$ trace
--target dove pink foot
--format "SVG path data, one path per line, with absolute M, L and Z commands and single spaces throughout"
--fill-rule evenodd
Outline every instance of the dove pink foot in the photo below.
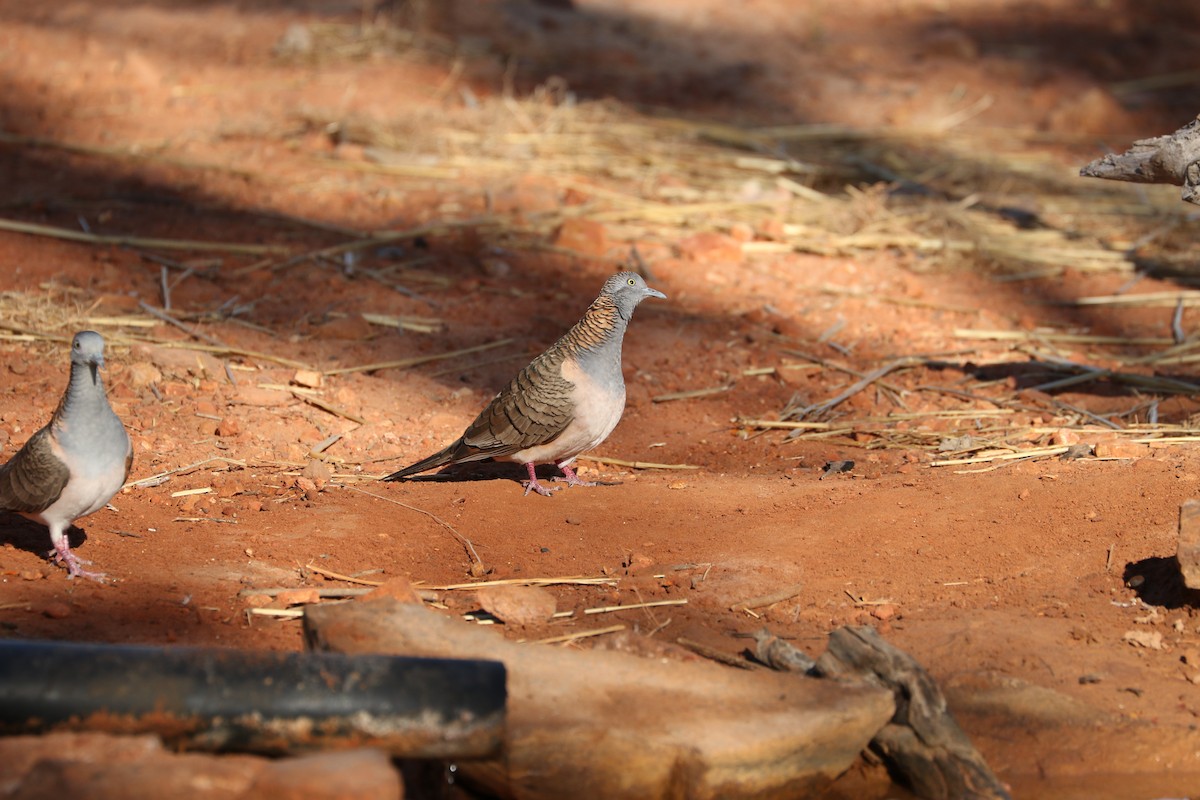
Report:
M 90 561 L 79 559 L 70 549 L 69 544 L 64 540 L 56 544 L 55 549 L 49 553 L 55 563 L 65 565 L 68 570 L 68 578 L 81 577 L 103 583 L 105 579 L 105 573 L 86 570 L 80 565 L 92 563 Z
M 579 478 L 570 465 L 558 465 L 564 474 L 564 478 L 554 480 L 562 480 L 568 487 L 577 486 L 582 486 L 589 487 L 599 485 L 595 482 L 589 481 L 585 481 Z
M 531 490 L 539 494 L 547 497 L 551 496 L 554 491 L 557 491 L 557 487 L 552 488 L 544 486 L 537 480 L 534 463 L 527 463 L 526 466 L 529 476 L 529 480 L 525 483 L 525 490 L 524 495 L 527 496 Z

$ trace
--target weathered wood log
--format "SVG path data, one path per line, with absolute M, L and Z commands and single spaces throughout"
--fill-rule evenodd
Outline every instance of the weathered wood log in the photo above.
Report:
M 1189 589 L 1200 590 L 1200 500 L 1187 500 L 1181 505 L 1178 529 L 1177 558 L 1184 582 Z
M 896 710 L 891 722 L 882 728 L 872 741 L 872 747 L 880 753 L 895 776 L 909 785 L 918 796 L 932 800 L 1008 800 L 1010 795 L 949 713 L 944 697 L 934 681 L 914 658 L 886 642 L 873 628 L 846 626 L 830 634 L 828 649 L 817 661 L 815 669 L 822 676 L 843 680 L 859 680 L 890 689 L 895 695 Z
M 747 673 L 704 662 L 669 662 L 610 651 L 587 651 L 509 642 L 492 629 L 474 626 L 416 605 L 381 597 L 351 603 L 308 606 L 305 617 L 306 640 L 313 649 L 351 653 L 383 652 L 401 655 L 499 659 L 507 666 L 509 703 L 503 757 L 457 763 L 460 777 L 499 796 L 515 798 L 680 798 L 801 797 L 817 791 L 849 766 L 894 711 L 891 692 L 864 685 L 848 685 L 763 671 Z
M 1171 134 L 1135 141 L 1129 150 L 1119 155 L 1109 154 L 1086 165 L 1080 171 L 1080 176 L 1140 183 L 1153 183 L 1183 186 L 1182 199 L 1187 202 L 1200 204 L 1200 117 Z

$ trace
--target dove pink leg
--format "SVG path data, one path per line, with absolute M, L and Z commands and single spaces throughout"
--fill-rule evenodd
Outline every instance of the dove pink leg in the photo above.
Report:
M 551 496 L 553 492 L 557 490 L 556 488 L 549 488 L 544 486 L 537 480 L 534 463 L 530 462 L 525 465 L 528 471 L 529 479 L 526 483 L 525 495 L 527 496 L 530 491 L 534 491 L 543 496 Z
M 599 485 L 595 482 L 587 481 L 580 479 L 569 464 L 560 464 L 559 467 L 565 476 L 563 479 L 568 487 L 575 486 L 594 486 Z
M 105 577 L 105 573 L 84 570 L 81 565 L 92 562 L 80 559 L 71 551 L 65 532 L 55 536 L 52 531 L 52 540 L 54 547 L 50 554 L 54 561 L 68 567 L 68 578 L 81 577 L 103 582 Z

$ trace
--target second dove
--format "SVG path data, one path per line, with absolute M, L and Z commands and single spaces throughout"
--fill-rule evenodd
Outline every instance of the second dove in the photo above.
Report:
M 594 448 L 607 438 L 622 417 L 626 395 L 621 363 L 623 336 L 636 307 L 647 297 L 667 299 L 663 293 L 649 287 L 639 273 L 622 272 L 610 277 L 581 319 L 569 331 L 521 371 L 491 402 L 457 440 L 434 454 L 383 478 L 391 482 L 441 466 L 488 459 L 505 460 L 524 465 L 529 473 L 525 491 L 549 496 L 553 490 L 539 483 L 535 471 L 536 464 L 552 463 L 559 467 L 568 486 L 595 485 L 579 479 L 570 465 L 579 455 Z

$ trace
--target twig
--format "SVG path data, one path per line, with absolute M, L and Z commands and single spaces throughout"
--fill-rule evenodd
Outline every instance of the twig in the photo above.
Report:
M 659 395 L 655 396 L 651 398 L 652 402 L 659 403 L 679 400 L 701 398 L 730 391 L 736 384 L 730 383 L 722 386 L 713 387 Z
M 57 227 L 0 218 L 0 229 L 14 232 L 99 245 L 154 249 L 167 249 L 224 252 L 237 254 L 266 255 L 284 252 L 285 248 L 274 245 L 263 245 L 152 238 L 130 236 L 93 234 Z
M 201 332 L 189 326 L 161 310 L 157 309 L 143 301 L 139 301 L 139 307 L 147 313 L 163 321 L 168 323 L 181 330 L 193 337 L 214 346 L 223 348 L 227 346 L 224 343 L 217 339 Z
M 533 644 L 553 644 L 567 642 L 583 638 L 586 638 L 614 633 L 624 630 L 626 626 L 621 624 L 617 624 L 608 627 L 584 631 L 536 640 L 534 640 Z
M 486 574 L 486 569 L 472 542 L 460 533 L 452 526 L 433 513 L 385 496 L 379 495 L 354 486 L 345 486 L 345 488 L 365 494 L 381 500 L 395 504 L 412 511 L 425 515 L 444 527 L 460 542 L 481 574 Z
M 268 608 L 249 608 L 245 610 L 248 615 L 265 616 L 294 619 L 301 618 L 304 616 L 304 608 L 298 608 L 278 609 Z
M 777 592 L 744 600 L 730 607 L 730 611 L 748 610 L 760 608 L 788 600 L 800 594 L 803 590 L 803 584 L 798 583 Z
M 651 601 L 633 604 L 621 605 L 587 608 L 583 610 L 583 614 L 595 614 L 616 612 L 625 610 L 664 606 L 686 605 L 689 601 L 685 599 L 680 599 L 676 600 L 671 600 Z
M 246 597 L 257 595 L 273 597 L 290 592 L 316 592 L 318 597 L 339 599 L 346 598 L 361 597 L 376 591 L 375 586 L 361 588 L 339 587 L 312 588 L 308 587 L 283 587 L 249 588 L 240 591 L 237 596 Z M 415 593 L 424 601 L 436 600 L 437 596 L 434 591 L 426 589 L 414 589 Z M 339 579 L 352 582 L 356 579 L 340 575 Z M 335 573 L 320 572 L 330 578 Z M 315 573 L 319 570 L 308 565 Z
M 238 592 L 238 597 L 248 597 L 259 595 L 270 597 L 275 597 L 281 594 L 292 592 L 316 592 L 318 597 L 341 598 L 362 596 L 374 592 L 375 588 L 359 588 L 337 587 L 318 588 L 302 587 L 268 587 L 264 588 L 247 588 Z
M 1172 340 L 1162 337 L 1131 337 L 1096 335 L 1043 331 L 976 330 L 959 328 L 954 330 L 953 334 L 956 338 L 972 340 L 1016 341 L 1038 341 L 1080 344 L 1131 346 L 1172 345 Z
M 511 585 L 522 586 L 573 585 L 616 585 L 618 581 L 612 578 L 596 577 L 566 576 L 568 577 L 526 578 L 498 579 L 486 581 L 423 587 L 434 591 L 474 590 L 482 587 Z
M 1061 455 L 1071 448 L 1067 446 L 1057 446 L 1023 451 L 987 455 L 971 458 L 942 460 L 930 462 L 930 466 L 951 466 L 969 464 L 984 463 Z
M 895 370 L 920 365 L 926 362 L 923 358 L 904 357 L 885 364 L 865 375 L 858 381 L 836 396 L 824 402 L 793 411 L 789 414 L 801 417 L 824 414 Z
M 247 462 L 223 457 L 214 457 L 156 474 L 151 476 L 126 483 L 123 488 L 147 488 L 157 486 L 169 480 L 171 476 L 186 473 L 212 462 L 217 461 L 244 468 L 247 466 Z
M 301 392 L 294 388 L 289 387 L 289 391 L 296 397 L 301 400 L 334 415 L 351 421 L 361 425 L 366 425 L 366 420 L 362 417 L 339 408 L 320 399 L 307 392 Z
M 690 650 L 703 657 L 723 664 L 741 669 L 750 670 L 759 669 L 758 665 L 741 658 L 736 657 L 693 640 L 683 637 L 676 638 L 676 643 Z
M 699 466 L 684 464 L 671 464 L 637 461 L 629 461 L 615 458 L 587 455 L 579 455 L 579 459 L 607 465 L 638 469 L 679 470 L 699 470 Z
M 323 371 L 324 375 L 328 376 L 360 372 L 371 372 L 383 369 L 399 369 L 483 351 L 511 344 L 515 340 L 507 338 L 498 341 L 453 351 L 437 354 L 349 367 L 337 368 Z
M 195 522 L 206 521 L 224 524 L 238 524 L 238 520 L 232 519 L 213 517 L 184 517 L 180 516 L 173 519 L 174 522 Z
M 170 494 L 172 498 L 191 496 L 196 495 L 207 494 L 212 492 L 212 487 L 203 487 L 177 491 Z
M 361 251 L 403 240 L 438 234 L 448 233 L 462 228 L 483 227 L 494 223 L 490 220 L 480 220 L 476 219 L 433 223 L 404 230 L 369 234 L 365 237 L 299 254 L 271 266 L 272 271 L 279 271 L 309 260 L 337 257 L 348 253 Z M 251 265 L 256 270 L 264 265 Z M 253 270 L 248 267 L 244 272 Z
M 309 456 L 319 456 L 342 438 L 344 434 L 338 433 L 334 433 L 312 447 L 309 452 Z
M 827 430 L 832 427 L 830 423 L 823 422 L 789 421 L 750 419 L 738 417 L 736 421 L 739 426 L 766 429 L 811 430 Z
M 305 569 L 332 579 L 369 586 L 376 587 L 383 585 L 383 581 L 376 581 L 348 576 L 318 567 L 311 563 L 305 564 Z

